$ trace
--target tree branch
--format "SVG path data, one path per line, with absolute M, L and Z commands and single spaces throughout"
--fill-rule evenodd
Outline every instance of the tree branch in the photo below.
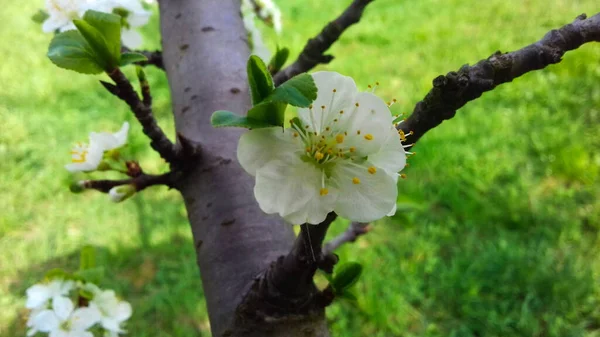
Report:
M 329 22 L 321 32 L 315 37 L 309 40 L 295 62 L 277 73 L 274 77 L 275 85 L 279 85 L 296 75 L 310 70 L 320 63 L 326 64 L 333 60 L 333 56 L 324 54 L 349 26 L 359 22 L 365 7 L 374 0 L 354 0 L 342 14 L 333 21 Z
M 152 65 L 160 69 L 164 70 L 164 66 L 162 54 L 160 50 L 151 51 L 145 50 L 130 50 L 129 48 L 122 46 L 122 52 L 131 52 L 138 53 L 144 55 L 147 59 L 146 61 L 136 62 L 135 64 L 142 66 L 147 66 Z
M 165 185 L 169 187 L 173 187 L 175 177 L 173 172 L 168 172 L 160 175 L 142 174 L 138 176 L 127 179 L 115 180 L 86 180 L 81 183 L 81 187 L 88 189 L 94 189 L 107 194 L 113 187 L 130 184 L 134 186 L 138 192 L 148 187 L 156 185 Z
M 151 139 L 151 147 L 160 154 L 161 157 L 171 164 L 175 164 L 181 156 L 177 148 L 166 136 L 158 124 L 152 113 L 151 100 L 149 86 L 142 84 L 143 101 L 141 100 L 129 81 L 123 73 L 118 68 L 107 75 L 115 82 L 115 85 L 105 82 L 100 81 L 108 91 L 128 104 L 135 116 L 143 127 L 143 132 Z
M 454 117 L 457 110 L 469 102 L 481 96 L 484 92 L 492 90 L 498 85 L 509 82 L 518 77 L 530 71 L 541 69 L 561 61 L 563 55 L 568 51 L 576 49 L 585 43 L 595 41 L 600 43 L 600 13 L 586 19 L 585 14 L 578 16 L 573 23 L 547 33 L 541 40 L 514 52 L 504 54 L 498 52 L 472 66 L 465 65 L 456 72 L 450 72 L 445 76 L 441 75 L 433 80 L 433 87 L 423 100 L 417 103 L 412 114 L 403 122 L 398 125 L 398 129 L 405 134 L 408 143 L 415 143 L 429 130 L 437 126 L 443 121 Z
M 369 232 L 370 228 L 368 223 L 352 222 L 345 231 L 328 242 L 325 245 L 323 249 L 323 254 L 328 255 L 345 243 L 351 242 L 355 242 L 359 236 L 361 236 Z

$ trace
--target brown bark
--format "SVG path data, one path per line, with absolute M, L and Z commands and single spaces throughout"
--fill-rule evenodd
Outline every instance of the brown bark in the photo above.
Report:
M 213 129 L 209 122 L 212 111 L 224 109 L 243 113 L 249 108 L 250 100 L 246 78 L 245 67 L 249 52 L 241 17 L 239 0 L 166 0 L 160 2 L 161 29 L 163 45 L 163 59 L 170 86 L 177 133 L 202 147 L 201 156 L 193 163 L 187 163 L 188 171 L 175 185 L 184 198 L 193 234 L 213 336 L 328 336 L 323 312 L 309 317 L 291 317 L 273 322 L 234 319 L 236 308 L 258 275 L 273 261 L 290 250 L 294 238 L 292 227 L 274 216 L 267 216 L 259 208 L 253 196 L 253 179 L 239 165 L 236 159 L 237 142 L 241 132 L 234 129 Z

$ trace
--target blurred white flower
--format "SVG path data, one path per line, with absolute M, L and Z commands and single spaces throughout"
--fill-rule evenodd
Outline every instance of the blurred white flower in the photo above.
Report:
M 103 291 L 98 289 L 94 294 L 94 298 L 89 302 L 89 307 L 96 310 L 100 313 L 100 323 L 105 330 L 107 330 L 109 336 L 118 336 L 119 333 L 125 332 L 121 327 L 122 323 L 131 317 L 132 311 L 131 305 L 128 302 L 120 300 L 115 295 L 114 291 L 110 290 Z
M 147 24 L 152 13 L 144 8 L 139 0 L 102 0 L 105 1 L 110 10 L 120 15 L 124 18 L 121 36 L 122 43 L 126 46 L 131 49 L 139 48 L 143 41 L 141 34 L 132 28 L 140 27 Z
M 129 123 L 125 121 L 120 130 L 115 133 L 100 132 L 102 133 L 91 132 L 89 136 L 89 144 L 86 144 L 79 142 L 71 149 L 72 163 L 66 165 L 65 168 L 71 172 L 89 172 L 97 169 L 102 161 L 103 157 L 105 151 L 109 151 L 121 147 L 126 144 L 129 127 Z
M 265 63 L 269 62 L 271 57 L 271 53 L 263 41 L 261 32 L 255 24 L 256 13 L 251 0 L 243 0 L 241 10 L 242 12 L 244 25 L 248 33 L 248 37 L 251 48 L 251 53 L 260 57 Z
M 46 0 L 46 10 L 49 16 L 43 23 L 42 30 L 47 33 L 57 31 L 55 30 L 64 31 L 76 28 L 75 27 L 72 20 L 81 18 L 86 8 L 87 1 L 75 0 Z
M 53 298 L 51 304 L 53 309 L 47 309 L 40 312 L 36 315 L 32 317 L 31 325 L 32 329 L 42 332 L 48 332 L 50 337 L 93 337 L 93 334 L 86 330 L 99 321 L 101 316 L 97 309 L 89 307 L 75 309 L 73 303 L 69 298 L 58 296 Z
M 370 92 L 358 92 L 353 79 L 334 72 L 317 72 L 312 75 L 318 89 L 317 98 L 309 108 L 297 109 L 301 125 L 294 125 L 290 128 L 273 127 L 250 130 L 240 138 L 237 154 L 242 167 L 250 174 L 256 176 L 255 196 L 262 210 L 268 214 L 277 213 L 292 224 L 312 223 L 317 224 L 323 221 L 329 212 L 334 211 L 341 216 L 353 221 L 368 222 L 376 220 L 393 212 L 396 205 L 398 172 L 404 168 L 406 161 L 406 154 L 399 135 L 393 124 L 393 119 L 387 104 Z
M 136 187 L 130 184 L 126 185 L 116 186 L 109 190 L 109 197 L 110 197 L 112 201 L 117 203 L 123 201 L 132 196 L 137 192 Z
M 26 308 L 36 310 L 34 309 L 46 308 L 49 300 L 54 297 L 59 296 L 65 296 L 74 288 L 74 281 L 57 280 L 53 280 L 48 283 L 35 284 L 26 290 L 27 299 L 26 302 Z

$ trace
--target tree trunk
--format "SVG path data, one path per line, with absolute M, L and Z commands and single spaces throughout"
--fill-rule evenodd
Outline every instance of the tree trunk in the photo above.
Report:
M 164 63 L 170 86 L 177 133 L 201 146 L 201 156 L 176 187 L 183 195 L 191 225 L 213 336 L 278 336 L 293 337 L 328 336 L 324 313 L 308 318 L 302 317 L 273 322 L 247 322 L 236 317 L 236 308 L 256 277 L 273 261 L 290 250 L 294 236 L 291 226 L 282 222 L 278 217 L 265 215 L 259 208 L 253 196 L 253 179 L 239 165 L 236 158 L 237 143 L 241 132 L 236 129 L 213 129 L 209 121 L 213 110 L 227 110 L 242 113 L 251 105 L 246 77 L 245 66 L 249 54 L 246 31 L 242 22 L 239 0 L 163 0 L 159 3 Z

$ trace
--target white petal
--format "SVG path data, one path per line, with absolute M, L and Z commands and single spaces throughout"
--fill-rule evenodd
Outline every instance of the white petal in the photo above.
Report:
M 73 337 L 71 333 L 60 328 L 50 331 L 49 337 Z M 79 337 L 78 335 L 77 337 Z
M 131 49 L 135 49 L 139 48 L 142 44 L 143 43 L 143 39 L 141 34 L 135 30 L 131 29 L 123 29 L 121 35 L 122 44 Z
M 120 301 L 115 311 L 114 316 L 114 317 L 120 322 L 124 321 L 130 318 L 132 314 L 132 309 L 131 304 L 125 301 Z
M 402 170 L 406 164 L 406 154 L 399 136 L 396 129 L 392 126 L 388 133 L 389 135 L 386 141 L 378 152 L 368 157 L 368 159 L 372 164 L 378 168 L 384 169 L 388 174 L 392 175 Z
M 42 27 L 43 32 L 48 33 L 49 33 L 53 32 L 69 23 L 69 21 L 60 19 L 55 17 L 49 17 L 43 22 Z
M 301 207 L 298 211 L 291 213 L 284 217 L 285 220 L 293 224 L 302 224 L 306 223 L 311 224 L 318 224 L 325 220 L 326 217 L 329 212 L 333 211 L 338 194 L 337 189 L 331 186 L 327 187 L 328 194 L 324 195 L 320 195 L 321 188 L 320 181 L 315 184 L 313 180 L 311 188 L 311 192 L 313 192 L 313 196 L 309 199 L 307 203 Z
M 294 132 L 290 129 L 283 129 L 280 127 L 270 127 L 251 130 L 243 134 L 240 139 L 238 144 L 237 153 L 238 160 L 243 168 L 251 175 L 256 175 L 256 171 L 272 160 L 279 159 L 291 155 L 298 150 L 303 151 L 303 146 L 300 139 L 292 137 Z
M 335 72 L 327 72 L 316 72 L 312 74 L 314 80 L 318 90 L 316 100 L 312 103 L 313 109 L 303 108 L 298 109 L 298 115 L 303 125 L 309 125 L 311 129 L 315 130 L 320 133 L 327 125 L 331 124 L 333 120 L 339 116 L 340 109 L 346 111 L 356 102 L 357 88 L 353 79 Z
M 73 311 L 74 307 L 73 302 L 69 298 L 62 296 L 55 296 L 52 300 L 52 306 L 55 313 L 58 318 L 62 321 L 67 320 Z
M 30 337 L 34 335 L 39 331 L 33 328 L 30 329 L 29 328 L 26 334 L 27 337 Z
M 368 168 L 372 166 L 367 160 L 361 164 L 357 164 L 350 162 L 342 162 L 337 164 L 332 171 L 331 178 L 337 186 L 339 190 L 339 195 L 334 209 L 339 215 L 352 221 L 369 222 L 377 220 L 387 215 L 396 203 L 397 195 L 397 189 L 394 178 L 386 173 L 384 170 L 378 170 L 373 174 L 369 173 Z
M 46 285 L 36 284 L 26 290 L 27 298 L 26 304 L 26 308 L 30 309 L 34 309 L 43 306 L 47 300 L 51 298 L 51 293 L 50 288 Z
M 83 308 L 79 308 L 74 311 L 70 320 L 71 322 L 71 326 L 72 330 L 77 331 L 82 331 L 87 329 L 93 325 L 99 322 L 101 316 L 99 311 L 93 308 L 89 307 L 85 307 Z
M 104 318 L 101 320 L 101 324 L 103 328 L 110 331 L 119 332 L 121 331 L 119 324 L 119 322 L 115 319 L 111 317 L 106 317 L 108 318 Z
M 378 152 L 388 137 L 389 131 L 393 124 L 393 119 L 390 111 L 386 103 L 378 97 L 371 93 L 359 93 L 356 97 L 359 106 L 354 105 L 350 113 L 346 115 L 346 112 L 340 120 L 340 124 L 349 132 L 343 145 L 350 147 L 351 146 L 355 147 L 357 155 L 366 156 Z
M 32 327 L 37 330 L 44 332 L 49 332 L 56 329 L 59 326 L 60 322 L 54 311 L 50 310 L 44 310 L 37 315 L 33 318 Z
M 91 132 L 89 136 L 90 142 L 90 153 L 92 152 L 91 149 L 93 145 L 97 145 L 99 150 L 100 149 L 103 151 L 108 151 L 113 149 L 118 148 L 126 144 L 129 127 L 129 123 L 125 122 L 119 131 L 115 133 L 100 132 L 100 133 L 95 132 Z
M 288 215 L 297 212 L 307 205 L 310 199 L 314 197 L 315 190 L 322 178 L 322 173 L 314 165 L 304 162 L 296 157 L 290 157 L 287 161 L 279 160 L 271 161 L 256 172 L 256 184 L 254 190 L 255 196 L 261 209 L 266 213 L 270 214 L 277 213 L 284 218 Z
M 55 280 L 54 280 L 50 282 L 49 287 L 50 288 L 52 297 L 56 296 L 60 296 L 67 295 L 73 287 L 74 284 L 73 281 Z
M 127 143 L 127 139 L 129 128 L 130 126 L 128 122 L 124 122 L 120 130 L 113 134 L 113 135 L 117 141 L 117 147 L 121 147 Z

